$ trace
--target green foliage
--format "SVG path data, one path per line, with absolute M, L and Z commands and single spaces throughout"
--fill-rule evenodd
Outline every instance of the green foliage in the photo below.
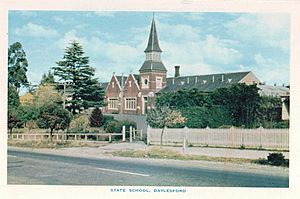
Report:
M 284 165 L 286 161 L 285 160 L 284 155 L 281 153 L 269 153 L 268 157 L 267 158 L 267 159 L 269 163 L 270 164 L 276 166 Z
M 107 126 L 106 131 L 108 133 L 121 133 L 122 131 L 122 127 L 125 126 L 125 130 L 127 131 L 126 136 L 130 135 L 129 134 L 129 132 L 128 132 L 130 128 L 131 125 L 132 128 L 136 128 L 137 126 L 135 122 L 133 121 L 125 120 L 123 121 L 110 121 Z
M 49 84 L 54 84 L 55 82 L 54 74 L 49 71 L 48 74 L 44 73 L 41 80 L 40 85 Z
M 281 121 L 281 109 L 282 107 L 280 98 L 275 97 L 263 96 L 260 101 L 259 105 L 258 114 L 259 121 L 259 125 L 264 127 L 265 128 L 273 128 L 276 123 L 280 121 Z
M 157 107 L 154 109 L 152 109 L 148 112 L 146 121 L 151 127 L 156 128 L 173 127 L 179 124 L 184 124 L 185 120 L 185 119 L 181 114 L 179 111 L 173 110 L 171 108 L 167 107 Z
M 107 126 L 106 128 L 106 132 L 109 133 L 121 133 L 122 131 L 122 123 L 119 121 L 110 121 Z
M 159 94 L 159 96 L 156 100 L 156 105 L 162 107 L 166 106 L 169 107 L 177 109 L 182 109 L 182 108 L 199 106 L 201 107 L 205 106 L 206 107 L 210 107 L 211 105 L 211 101 L 209 95 L 206 93 L 204 93 L 195 88 L 189 90 L 185 89 L 174 92 L 163 93 Z
M 25 104 L 27 105 L 22 105 L 19 107 L 20 117 L 23 123 L 24 122 L 26 125 L 27 127 L 27 122 L 29 121 L 33 121 L 38 119 L 39 115 L 39 109 L 33 104 Z
M 284 155 L 281 153 L 269 153 L 269 156 L 268 154 L 267 159 L 263 158 L 258 158 L 260 159 L 253 161 L 256 163 L 266 165 L 280 166 L 289 167 L 289 159 L 285 159 Z
M 289 121 L 280 121 L 282 122 L 278 122 L 274 124 L 273 128 L 289 128 Z
M 34 120 L 30 120 L 26 123 L 26 127 L 30 130 L 33 129 L 37 129 L 38 127 L 38 125 L 36 121 Z
M 16 42 L 10 46 L 8 50 L 8 83 L 14 86 L 18 89 L 22 86 L 29 86 L 26 74 L 28 65 L 25 52 L 22 48 L 22 46 L 20 42 Z
M 14 109 L 18 108 L 20 104 L 19 97 L 16 87 L 12 85 L 11 84 L 8 88 L 8 109 Z
M 93 127 L 100 127 L 104 124 L 104 120 L 102 112 L 99 108 L 95 108 L 92 112 L 90 118 L 89 117 L 90 122 L 90 126 Z
M 218 89 L 211 93 L 211 98 L 214 104 L 226 107 L 232 117 L 232 124 L 235 126 L 240 126 L 244 125 L 247 129 L 255 126 L 258 115 L 257 110 L 259 106 L 260 98 L 256 85 L 235 84 L 230 87 Z
M 86 130 L 89 126 L 90 124 L 89 117 L 85 114 L 80 114 L 82 115 L 78 115 L 71 121 L 70 126 L 71 130 L 69 131 L 75 132 L 79 132 L 86 131 Z
M 228 125 L 232 123 L 230 115 L 228 111 L 225 107 L 221 106 L 212 106 L 210 109 L 205 107 L 201 107 L 197 106 L 198 107 L 185 107 L 187 108 L 180 110 L 182 111 L 182 115 L 186 118 L 185 126 L 189 128 L 207 128 L 205 127 L 215 128 L 219 127 L 223 125 Z
M 86 109 L 90 107 L 99 107 L 103 105 L 104 99 L 104 91 L 101 87 L 97 79 L 93 78 L 94 76 L 95 69 L 89 66 L 89 57 L 84 56 L 84 52 L 81 45 L 77 41 L 71 42 L 69 47 L 66 48 L 65 53 L 62 60 L 57 62 L 57 66 L 53 67 L 54 73 L 60 80 L 70 82 L 72 83 L 72 93 L 71 97 L 72 99 L 68 101 L 67 106 L 70 111 L 74 114 L 81 111 L 82 109 Z
M 50 133 L 52 134 L 53 130 L 56 129 L 56 130 L 60 129 L 65 130 L 69 126 L 71 118 L 71 116 L 69 112 L 61 107 L 54 104 L 50 104 L 50 105 L 42 107 L 40 111 L 39 117 L 37 121 L 38 126 L 41 128 L 50 129 Z
M 104 122 L 103 126 L 104 130 L 106 129 L 108 124 L 110 123 L 108 122 L 115 121 L 116 121 L 113 116 L 104 115 L 103 120 L 103 124 Z
M 63 101 L 61 94 L 57 91 L 55 90 L 54 86 L 47 84 L 43 85 L 41 85 L 34 91 L 33 96 L 33 105 L 37 107 L 38 109 L 49 106 L 54 105 L 62 104 L 62 99 Z
M 22 126 L 22 122 L 20 118 L 20 116 L 17 110 L 15 109 L 9 109 L 8 112 L 8 120 L 7 127 L 10 131 L 10 135 L 12 133 L 12 129 L 14 128 L 18 128 Z

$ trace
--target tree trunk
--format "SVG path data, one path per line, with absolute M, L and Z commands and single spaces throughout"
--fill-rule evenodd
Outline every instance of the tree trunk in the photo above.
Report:
M 50 142 L 52 142 L 52 137 L 53 129 L 51 127 L 50 132 L 50 136 L 49 139 L 50 137 Z
M 12 129 L 14 128 L 10 128 L 10 139 L 12 139 Z
M 160 144 L 160 149 L 162 149 L 162 147 L 163 135 L 165 128 L 164 126 L 161 133 Z

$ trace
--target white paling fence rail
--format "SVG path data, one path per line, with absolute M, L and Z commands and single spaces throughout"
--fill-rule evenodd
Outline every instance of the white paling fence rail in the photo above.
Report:
M 120 133 L 53 133 L 52 136 L 52 140 L 63 141 L 61 140 L 76 141 L 102 141 L 101 137 L 102 138 L 108 138 L 108 142 L 112 142 L 112 138 L 118 137 L 120 140 L 124 141 L 129 140 L 129 142 L 133 142 L 133 140 L 135 140 L 139 137 L 140 137 L 142 132 L 138 133 L 138 130 L 132 127 L 129 128 L 129 130 L 126 130 L 125 126 L 122 127 L 122 132 Z M 13 140 L 29 140 L 34 141 L 49 140 L 50 138 L 50 134 L 48 133 L 30 133 L 32 134 L 24 133 L 14 133 L 12 134 L 8 134 L 8 139 Z
M 206 146 L 229 147 L 239 147 L 254 148 L 277 149 L 289 149 L 289 129 L 265 129 L 261 127 L 256 129 L 247 129 L 233 128 L 226 129 L 214 129 L 208 128 L 202 129 L 180 128 L 166 128 L 163 135 L 163 145 L 183 145 L 184 139 L 190 144 L 194 146 Z M 160 138 L 162 129 L 156 129 L 148 127 L 147 132 L 147 143 L 155 145 L 160 143 Z
M 100 141 L 101 139 L 101 137 L 107 138 L 108 136 L 108 141 L 111 142 L 113 137 L 118 136 L 122 136 L 122 133 L 114 133 L 94 134 L 84 134 L 78 133 L 74 134 L 70 133 L 65 134 L 61 133 L 53 133 L 52 136 L 52 140 L 55 141 L 55 140 L 60 141 L 66 140 L 75 141 Z M 48 133 L 43 133 L 39 134 L 37 133 L 35 134 L 16 134 L 8 135 L 8 139 L 15 140 L 27 140 L 34 141 L 49 140 L 50 138 L 50 134 Z

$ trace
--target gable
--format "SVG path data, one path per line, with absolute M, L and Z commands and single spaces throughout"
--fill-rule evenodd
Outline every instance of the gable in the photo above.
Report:
M 130 73 L 125 82 L 124 89 L 124 94 L 129 96 L 133 96 L 137 95 L 138 91 L 139 93 L 140 88 L 137 81 L 136 81 L 135 77 L 131 74 Z
M 120 84 L 119 84 L 118 80 L 114 74 L 111 79 L 106 88 L 105 93 L 106 96 L 118 96 L 121 90 Z
M 259 79 L 253 74 L 255 73 L 249 72 L 246 76 L 241 79 L 238 83 L 245 83 L 246 85 L 259 84 L 261 83 Z

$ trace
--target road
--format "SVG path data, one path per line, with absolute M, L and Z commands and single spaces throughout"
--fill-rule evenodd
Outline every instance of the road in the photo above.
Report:
M 234 168 L 230 170 L 210 168 L 199 165 L 171 164 L 167 160 L 158 162 L 150 160 L 144 161 L 138 161 L 134 159 L 102 158 L 90 158 L 74 157 L 23 151 L 10 149 L 8 152 L 8 184 L 35 184 L 58 185 L 111 185 L 142 186 L 201 186 L 234 187 L 288 187 L 289 180 L 287 175 L 272 175 L 254 171 L 248 172 L 235 171 Z

